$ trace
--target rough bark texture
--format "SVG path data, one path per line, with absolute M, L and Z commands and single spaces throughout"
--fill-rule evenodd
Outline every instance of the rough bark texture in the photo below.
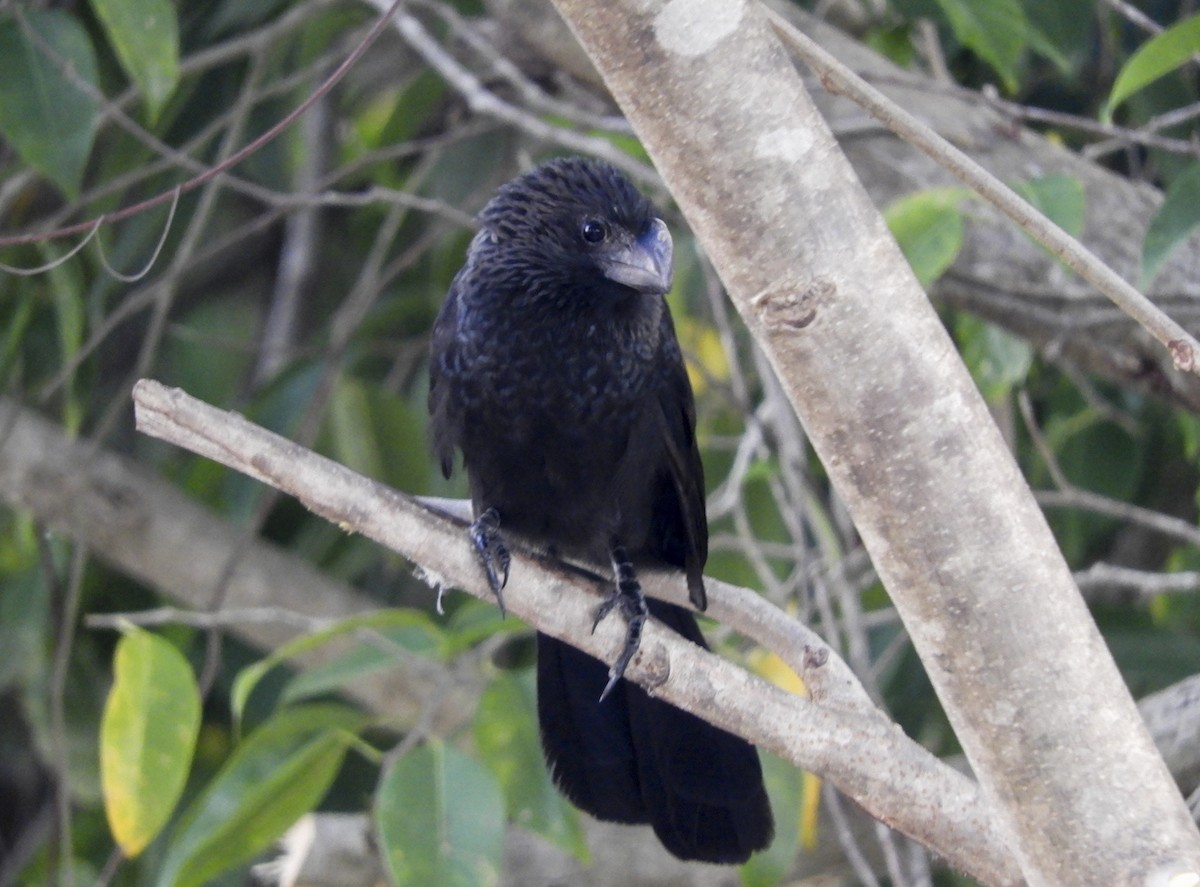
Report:
M 584 0 L 555 0 L 649 151 L 720 273 L 737 308 L 767 352 L 842 496 L 908 628 L 986 793 L 1017 836 L 1014 851 L 1030 884 L 1133 885 L 1200 868 L 1200 838 L 1144 728 L 1042 517 L 943 328 L 755 4 L 709 0 L 595 3 Z

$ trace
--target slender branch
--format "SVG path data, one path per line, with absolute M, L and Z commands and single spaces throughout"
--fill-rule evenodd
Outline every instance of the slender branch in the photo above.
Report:
M 413 49 L 466 100 L 472 111 L 489 116 L 509 124 L 543 141 L 602 158 L 621 169 L 637 181 L 658 183 L 654 171 L 615 146 L 608 140 L 552 125 L 539 117 L 503 100 L 485 87 L 478 77 L 457 62 L 415 17 L 402 10 L 396 17 L 397 30 Z M 363 0 L 378 9 L 387 0 Z
M 1072 129 L 1092 135 L 1106 137 L 1104 141 L 1085 146 L 1081 151 L 1084 155 L 1092 158 L 1132 144 L 1139 144 L 1193 157 L 1200 157 L 1200 145 L 1191 140 L 1158 136 L 1155 130 L 1184 121 L 1197 113 L 1194 105 L 1171 112 L 1171 118 L 1165 123 L 1152 121 L 1140 128 L 1132 128 L 1106 123 L 1084 116 L 1026 105 L 1004 99 L 993 91 L 986 90 L 981 94 L 986 103 L 1012 120 L 1029 121 Z
M 630 666 L 629 677 L 669 701 L 825 777 L 878 818 L 927 844 L 957 867 L 996 885 L 1020 882 L 1005 836 L 974 785 L 904 736 L 888 719 L 832 684 L 828 694 L 850 702 L 825 706 L 784 692 L 656 625 L 647 626 L 641 650 Z M 458 587 L 484 600 L 493 599 L 464 532 L 465 524 L 365 478 L 243 419 L 149 380 L 141 380 L 133 390 L 139 430 L 214 459 L 299 498 L 311 510 L 347 530 L 361 533 L 418 563 L 435 584 Z M 515 550 L 506 604 L 511 612 L 530 624 L 608 662 L 617 655 L 623 642 L 623 628 L 609 620 L 590 633 L 591 614 L 603 586 L 559 563 Z M 740 619 L 753 635 L 793 645 L 789 628 L 772 637 L 783 617 L 751 592 L 710 583 L 710 613 L 721 618 L 741 610 Z M 646 592 L 680 603 L 687 602 L 682 581 L 650 573 L 645 576 Z M 819 688 L 824 682 L 816 675 L 834 661 L 831 654 L 816 653 L 801 663 L 806 681 Z
M 127 624 L 142 627 L 158 627 L 178 625 L 201 629 L 218 628 L 234 628 L 251 624 L 268 625 L 282 625 L 310 633 L 321 631 L 337 624 L 341 620 L 331 617 L 318 617 L 279 607 L 266 607 L 224 608 L 213 611 L 182 609 L 175 607 L 160 607 L 148 610 L 88 614 L 84 620 L 85 626 L 92 629 L 118 629 Z
M 1200 546 L 1200 528 L 1185 520 L 1131 503 L 1124 502 L 1070 485 L 1064 490 L 1039 490 L 1034 493 L 1036 500 L 1045 508 L 1077 508 L 1138 525 L 1172 538 L 1185 545 Z
M 1082 244 L 973 160 L 943 139 L 931 128 L 891 101 L 771 9 L 763 6 L 763 12 L 786 45 L 819 76 L 826 89 L 849 98 L 898 135 L 931 158 L 1007 216 L 1077 274 L 1087 280 L 1142 326 L 1168 349 L 1177 368 L 1187 372 L 1200 373 L 1200 343 L 1145 296 L 1117 274 Z
M 1188 571 L 1164 573 L 1136 569 L 1109 563 L 1097 562 L 1082 572 L 1074 575 L 1082 592 L 1087 593 L 1097 589 L 1114 587 L 1133 590 L 1140 597 L 1148 600 L 1165 594 L 1193 592 L 1200 588 L 1200 572 Z
M 126 219 L 176 198 L 193 190 L 221 175 L 258 151 L 290 126 L 314 104 L 325 96 L 357 62 L 383 31 L 392 16 L 406 0 L 394 0 L 367 34 L 338 67 L 303 102 L 265 132 L 225 158 L 222 162 L 176 187 L 114 212 L 105 214 L 98 218 L 66 226 L 53 231 L 0 236 L 0 247 L 40 242 L 86 232 L 101 222 L 114 222 Z
M 1020 413 L 1031 441 L 1041 457 L 1054 483 L 1060 489 L 1035 491 L 1034 496 L 1043 508 L 1058 507 L 1077 508 L 1138 525 L 1173 538 L 1186 545 L 1200 546 L 1200 529 L 1188 521 L 1134 504 L 1121 501 L 1077 487 L 1066 476 L 1053 450 L 1036 421 L 1032 403 L 1026 391 L 1019 391 L 1017 401 Z

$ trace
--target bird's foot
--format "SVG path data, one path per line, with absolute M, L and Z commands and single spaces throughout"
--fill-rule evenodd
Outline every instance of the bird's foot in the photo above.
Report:
M 485 573 L 490 587 L 496 598 L 502 617 L 506 614 L 502 591 L 508 581 L 510 562 L 510 554 L 499 533 L 500 519 L 498 511 L 490 506 L 470 524 L 469 533 L 478 559 Z
M 610 551 L 614 573 L 614 589 L 610 596 L 596 611 L 592 631 L 614 609 L 619 608 L 627 623 L 627 631 L 623 650 L 609 671 L 609 679 L 600 697 L 600 701 L 604 700 L 624 673 L 628 664 L 639 648 L 643 628 L 648 615 L 648 610 L 643 592 L 631 562 L 623 546 L 614 545 Z

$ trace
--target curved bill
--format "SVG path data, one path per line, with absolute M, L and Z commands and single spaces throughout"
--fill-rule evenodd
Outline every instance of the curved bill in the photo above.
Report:
M 665 223 L 660 219 L 655 219 L 647 232 L 629 244 L 621 246 L 607 253 L 601 260 L 601 266 L 605 277 L 642 293 L 662 295 L 671 289 L 673 273 L 672 261 L 673 247 L 672 239 Z

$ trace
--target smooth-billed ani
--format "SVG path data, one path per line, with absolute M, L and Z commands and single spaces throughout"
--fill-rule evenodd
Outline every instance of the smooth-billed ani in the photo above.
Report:
M 462 451 L 475 515 L 470 534 L 500 605 L 510 559 L 500 532 L 547 551 L 612 566 L 615 587 L 595 621 L 616 607 L 628 620 L 627 646 L 612 668 L 566 644 L 538 634 L 538 708 L 543 748 L 556 782 L 573 803 L 602 820 L 651 824 L 665 847 L 680 858 L 735 864 L 768 844 L 774 828 L 756 751 L 746 742 L 658 699 L 620 677 L 638 644 L 647 613 L 695 643 L 706 645 L 693 616 L 681 607 L 644 598 L 634 570 L 637 563 L 664 562 L 684 569 L 693 605 L 705 609 L 702 572 L 708 551 L 703 475 L 696 439 L 693 396 L 665 299 L 672 277 L 672 240 L 650 203 L 611 165 L 586 158 L 554 159 L 503 186 L 481 212 L 481 225 L 434 326 L 429 403 L 434 451 L 448 477 L 456 449 Z

